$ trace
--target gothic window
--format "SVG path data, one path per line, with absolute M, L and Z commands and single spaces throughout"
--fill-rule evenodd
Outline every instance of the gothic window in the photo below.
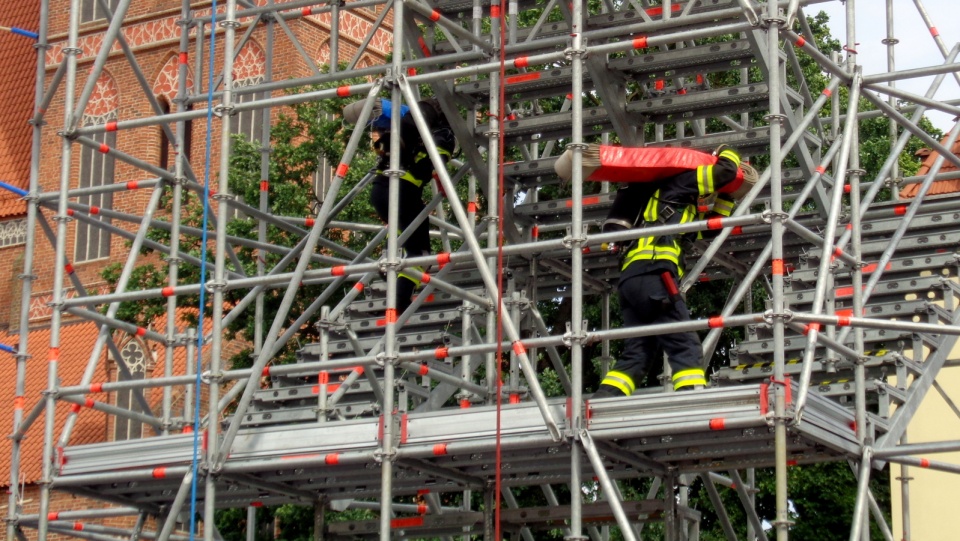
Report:
M 25 243 L 26 235 L 26 219 L 14 219 L 0 222 L 0 248 L 4 247 L 17 245 Z
M 107 16 L 101 4 L 101 0 L 82 0 L 81 11 L 81 23 L 83 23 L 105 19 Z M 103 0 L 105 4 L 109 5 L 111 12 L 115 10 L 119 4 L 119 0 Z
M 123 364 L 129 372 L 132 380 L 143 380 L 146 372 L 146 353 L 138 340 L 130 340 L 120 350 L 121 358 L 118 362 Z M 131 419 L 117 416 L 114 434 L 115 441 L 141 438 L 143 434 L 143 422 Z M 116 398 L 117 407 L 142 414 L 142 409 L 139 402 L 134 398 L 135 390 L 118 390 Z M 118 369 L 118 381 L 121 380 Z
M 110 252 L 110 234 L 94 222 L 110 223 L 110 219 L 100 214 L 89 215 L 90 221 L 76 221 L 77 235 L 75 249 L 75 262 L 89 261 L 108 257 Z M 114 158 L 93 148 L 82 146 L 80 152 L 79 188 L 87 188 L 108 185 L 114 183 Z M 83 195 L 77 198 L 79 204 L 106 209 L 112 208 L 112 194 L 108 192 Z M 112 148 L 116 146 L 116 132 L 94 134 L 90 137 L 98 143 L 103 143 Z

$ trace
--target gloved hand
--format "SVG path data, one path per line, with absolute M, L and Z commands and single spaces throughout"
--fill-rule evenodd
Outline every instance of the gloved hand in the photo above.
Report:
M 720 144 L 712 153 L 713 156 L 718 156 L 725 150 L 733 148 L 731 146 L 724 144 Z

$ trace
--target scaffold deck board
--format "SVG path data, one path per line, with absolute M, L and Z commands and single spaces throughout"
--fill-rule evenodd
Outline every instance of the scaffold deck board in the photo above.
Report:
M 770 395 L 765 384 L 749 384 L 730 388 L 716 388 L 688 393 L 661 393 L 587 401 L 586 408 L 587 429 L 597 442 L 639 457 L 635 463 L 614 462 L 609 472 L 613 478 L 637 477 L 670 467 L 685 472 L 772 465 L 773 434 L 770 423 Z M 294 500 L 298 491 L 318 492 L 332 498 L 374 496 L 379 492 L 380 477 L 377 452 L 382 431 L 379 417 L 344 421 L 301 423 L 241 430 L 217 483 L 230 493 L 242 490 L 237 484 L 261 484 L 260 491 Z M 469 408 L 400 415 L 396 459 L 401 468 L 394 487 L 397 494 L 415 494 L 418 488 L 431 487 L 438 491 L 480 487 L 493 474 L 497 432 L 495 406 Z M 59 476 L 54 484 L 65 489 L 75 487 L 140 504 L 176 487 L 193 457 L 193 434 L 181 434 L 147 439 L 67 447 L 59 453 Z M 504 405 L 500 428 L 504 483 L 517 486 L 562 480 L 569 465 L 569 444 L 551 440 L 535 403 Z M 852 413 L 827 399 L 813 395 L 801 422 L 790 428 L 790 456 L 799 463 L 819 461 L 857 452 Z M 550 400 L 550 410 L 563 426 L 567 408 L 563 400 Z M 290 488 L 287 494 L 281 489 L 263 491 L 263 486 Z

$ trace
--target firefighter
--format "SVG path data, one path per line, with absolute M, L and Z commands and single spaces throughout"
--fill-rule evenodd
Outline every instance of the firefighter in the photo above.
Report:
M 400 135 L 401 143 L 400 167 L 402 171 L 399 185 L 398 232 L 402 234 L 425 208 L 423 197 L 423 187 L 433 178 L 435 171 L 413 119 L 406 106 L 402 106 Z M 373 114 L 374 119 L 370 124 L 374 132 L 374 149 L 378 155 L 378 162 L 375 168 L 377 174 L 372 183 L 370 202 L 381 219 L 387 223 L 389 204 L 389 177 L 383 174 L 390 166 L 390 101 L 381 99 Z M 456 146 L 456 139 L 436 100 L 424 100 L 416 103 L 431 131 L 432 138 L 444 162 L 450 158 Z M 416 257 L 430 254 L 429 222 L 425 219 L 416 228 L 402 245 L 401 258 Z M 398 274 L 397 287 L 397 313 L 402 313 L 411 305 L 413 292 L 421 283 L 411 274 L 402 271 Z M 344 119 L 349 122 L 355 122 L 364 103 L 360 101 L 348 105 L 344 110 Z M 421 273 L 425 270 L 421 267 L 416 267 Z
M 717 157 L 716 165 L 706 165 L 651 183 L 630 183 L 621 188 L 604 229 L 683 224 L 714 216 L 730 216 L 737 200 L 745 195 L 757 180 L 757 172 L 747 164 L 742 164 L 739 154 L 732 148 L 721 146 L 714 153 Z M 679 292 L 678 283 L 683 274 L 681 240 L 678 234 L 642 237 L 625 246 L 618 288 L 623 324 L 628 327 L 691 321 L 689 311 Z M 698 335 L 694 331 L 627 338 L 621 358 L 603 378 L 594 398 L 631 395 L 653 362 L 657 361 L 660 348 L 665 351 L 673 373 L 672 378 L 673 388 L 678 391 L 702 388 L 706 385 L 706 374 L 701 364 L 702 350 Z M 699 215 L 697 206 L 698 199 L 716 194 L 710 216 Z M 743 170 L 743 175 L 738 176 L 738 168 Z

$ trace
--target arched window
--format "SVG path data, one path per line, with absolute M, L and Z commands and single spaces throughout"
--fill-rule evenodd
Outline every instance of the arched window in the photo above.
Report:
M 91 214 L 89 221 L 76 221 L 75 262 L 82 262 L 109 257 L 111 240 L 109 232 L 98 226 L 96 222 L 110 223 L 110 219 L 100 214 Z M 116 119 L 119 106 L 119 90 L 113 78 L 105 72 L 98 80 L 96 87 L 84 112 L 83 125 L 101 125 Z M 84 145 L 80 147 L 79 188 L 90 188 L 113 184 L 115 159 L 110 155 L 90 146 Z M 112 209 L 112 194 L 108 192 L 88 194 L 78 197 L 78 203 L 103 209 Z M 98 143 L 115 149 L 117 142 L 117 132 L 94 133 L 91 138 Z
M 122 362 L 130 374 L 132 380 L 141 380 L 145 378 L 147 359 L 147 354 L 138 340 L 131 338 L 120 350 L 121 358 L 117 362 Z M 138 439 L 143 436 L 143 423 L 137 420 L 117 416 L 113 439 L 118 440 Z M 135 399 L 133 390 L 118 390 L 116 397 L 116 406 L 133 412 L 142 413 L 142 409 L 139 402 Z M 118 371 L 118 381 L 120 380 Z

